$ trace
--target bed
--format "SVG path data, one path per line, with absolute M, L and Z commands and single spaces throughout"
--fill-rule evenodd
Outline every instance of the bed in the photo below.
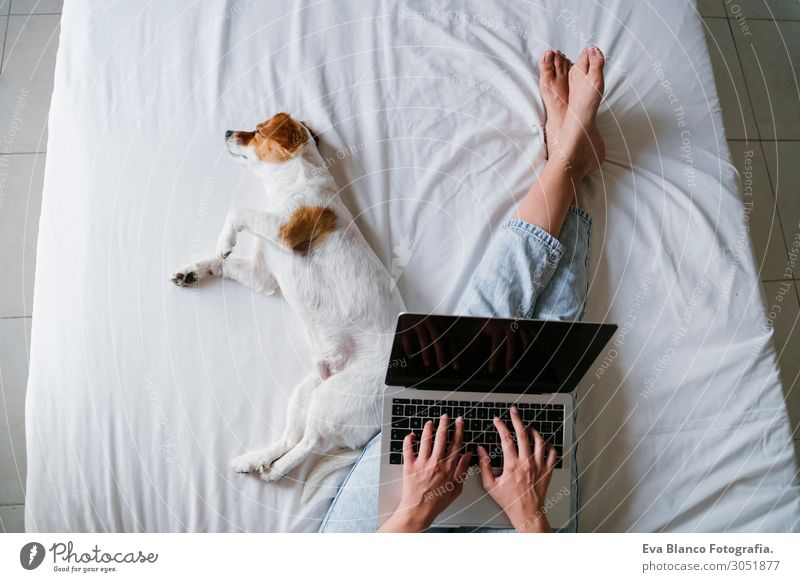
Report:
M 25 527 L 30 531 L 316 531 L 335 488 L 304 504 L 296 477 L 271 485 L 229 470 L 232 456 L 265 445 L 281 433 L 289 391 L 309 370 L 306 341 L 284 303 L 222 280 L 189 292 L 168 283 L 169 272 L 211 250 L 228 209 L 260 206 L 260 184 L 224 153 L 223 131 L 250 128 L 277 111 L 289 110 L 321 133 L 324 155 L 364 235 L 395 277 L 409 311 L 449 312 L 492 235 L 545 163 L 536 62 L 544 48 L 558 48 L 573 57 L 589 42 L 608 52 L 606 99 L 598 120 L 608 148 L 608 163 L 584 182 L 584 206 L 594 216 L 587 320 L 618 323 L 619 331 L 579 387 L 578 404 L 580 531 L 798 531 L 800 506 L 791 437 L 765 305 L 750 245 L 738 174 L 731 162 L 702 26 L 693 3 L 573 0 L 434 2 L 103 2 L 65 3 L 49 125 L 48 153 L 36 269 L 30 372 L 26 406 L 28 465 Z

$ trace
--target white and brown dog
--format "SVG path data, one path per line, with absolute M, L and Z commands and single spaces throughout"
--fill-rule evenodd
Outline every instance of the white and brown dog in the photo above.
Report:
M 384 379 L 396 315 L 402 307 L 387 270 L 365 241 L 344 204 L 308 127 L 282 112 L 250 131 L 227 131 L 225 135 L 228 152 L 262 179 L 265 188 L 267 212 L 240 208 L 229 213 L 213 256 L 187 266 L 171 276 L 178 286 L 194 285 L 207 276 L 228 278 L 269 295 L 279 290 L 304 322 L 310 341 L 315 370 L 296 387 L 291 395 L 284 434 L 273 446 L 242 455 L 231 462 L 237 472 L 258 472 L 263 480 L 276 481 L 315 453 L 323 455 L 309 480 L 314 481 L 335 468 L 351 462 L 358 450 L 379 430 Z M 230 257 L 241 230 L 256 236 L 258 242 L 250 259 Z

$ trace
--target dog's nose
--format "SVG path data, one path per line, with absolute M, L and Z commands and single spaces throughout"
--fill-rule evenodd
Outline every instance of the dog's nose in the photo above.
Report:
M 230 138 L 230 136 L 234 133 L 232 130 L 229 130 L 225 131 L 225 137 L 226 139 Z

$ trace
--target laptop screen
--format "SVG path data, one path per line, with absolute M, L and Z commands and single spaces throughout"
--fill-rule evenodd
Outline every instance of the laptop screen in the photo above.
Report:
M 548 393 L 572 391 L 617 329 L 616 325 L 591 323 L 416 314 L 400 314 L 398 321 L 386 378 L 386 385 L 430 389 L 515 393 Z

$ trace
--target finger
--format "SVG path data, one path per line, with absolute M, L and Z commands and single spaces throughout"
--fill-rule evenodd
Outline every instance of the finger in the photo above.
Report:
M 413 447 L 413 443 L 416 437 L 416 435 L 412 432 L 404 437 L 403 446 L 403 458 L 404 466 L 410 466 L 414 462 L 415 458 Z
M 544 452 L 545 444 L 542 435 L 535 429 L 531 429 L 533 437 L 534 447 L 533 458 L 538 470 L 542 470 L 544 467 Z
M 531 455 L 531 451 L 526 429 L 518 410 L 515 406 L 510 409 L 512 423 L 517 437 L 517 444 L 519 455 L 522 458 L 528 459 Z
M 432 458 L 438 462 L 439 461 L 443 460 L 447 441 L 447 433 L 449 422 L 449 417 L 445 414 L 440 417 L 440 418 L 433 446 Z
M 554 446 L 549 446 L 546 461 L 545 476 L 548 480 L 553 472 L 556 464 L 558 455 L 556 450 Z
M 455 459 L 459 455 L 459 451 L 462 445 L 464 427 L 463 418 L 460 416 L 455 419 L 455 427 L 453 439 L 449 451 L 448 458 Z
M 445 362 L 445 354 L 438 330 L 430 320 L 426 320 L 426 327 L 430 336 L 437 362 L 438 368 L 440 369 L 444 368 Z
M 494 425 L 500 436 L 504 459 L 504 467 L 517 459 L 517 451 L 513 441 L 513 438 L 511 433 L 504 422 L 497 417 L 496 416 L 493 420 Z
M 433 426 L 433 422 L 429 420 L 423 427 L 417 459 L 427 459 L 430 455 L 432 446 Z
M 472 452 L 466 452 L 465 454 L 461 455 L 454 474 L 455 478 L 459 479 L 460 483 L 462 484 L 468 475 L 469 465 L 472 456 Z
M 507 328 L 505 332 L 506 338 L 506 347 L 505 368 L 507 373 L 510 372 L 515 362 L 515 343 L 512 330 Z
M 484 489 L 488 492 L 495 487 L 495 477 L 492 471 L 490 458 L 487 451 L 483 446 L 479 445 L 478 447 L 479 465 L 481 479 Z

